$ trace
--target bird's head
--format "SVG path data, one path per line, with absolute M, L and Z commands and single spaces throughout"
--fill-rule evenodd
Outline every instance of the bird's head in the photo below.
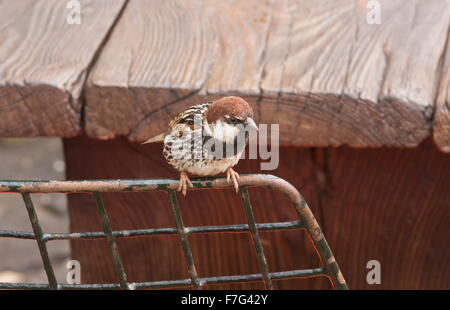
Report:
M 206 120 L 211 130 L 211 134 L 217 138 L 228 140 L 234 139 L 237 134 L 244 129 L 245 130 L 259 130 L 253 119 L 253 111 L 250 105 L 242 98 L 234 96 L 228 96 L 217 100 L 211 105 L 206 114 Z

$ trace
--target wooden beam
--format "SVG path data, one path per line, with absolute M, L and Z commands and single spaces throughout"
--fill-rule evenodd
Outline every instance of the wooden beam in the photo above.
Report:
M 439 77 L 439 81 L 433 125 L 433 138 L 435 143 L 441 151 L 450 152 L 450 42 L 447 36 L 447 47 L 446 52 L 442 54 L 440 66 L 437 73 Z
M 244 94 L 257 97 L 259 93 L 258 85 L 261 72 L 261 60 L 263 56 L 266 37 L 270 22 L 271 1 L 263 0 L 239 1 L 165 1 L 159 0 L 150 2 L 139 0 L 130 2 L 94 68 L 87 84 L 86 131 L 91 137 L 112 138 L 117 135 L 129 136 L 133 140 L 142 140 L 155 133 L 164 131 L 169 120 L 188 106 L 225 93 Z
M 82 110 L 80 98 L 87 73 L 95 57 L 125 2 L 121 0 L 104 1 L 86 0 L 80 1 L 81 17 L 81 24 L 69 24 L 66 17 L 73 12 L 67 1 L 49 0 L 23 0 L 19 1 L 0 1 L 0 19 L 2 23 L 0 35 L 0 136 L 14 137 L 23 136 L 58 136 L 69 137 L 81 133 L 81 114 Z
M 321 146 L 346 144 L 357 147 L 378 146 L 415 146 L 430 134 L 439 59 L 445 47 L 450 11 L 449 3 L 438 1 L 380 1 L 380 24 L 369 24 L 367 20 L 371 12 L 367 7 L 367 1 L 304 1 L 292 10 L 293 20 L 290 28 L 288 54 L 284 63 L 281 86 L 270 91 L 274 96 L 278 90 L 277 104 L 266 104 L 261 107 L 262 119 L 266 122 L 279 123 L 290 128 L 286 133 L 293 144 L 300 145 Z M 271 81 L 270 75 L 277 70 L 270 66 L 266 70 L 266 80 Z
M 444 51 L 450 15 L 450 3 L 443 1 L 380 1 L 380 24 L 371 24 L 366 20 L 371 12 L 365 0 L 313 1 L 178 1 L 153 1 L 133 0 L 129 4 L 95 66 L 87 84 L 86 129 L 90 136 L 98 138 L 112 138 L 118 135 L 123 135 L 134 141 L 140 141 L 164 131 L 168 120 L 189 105 L 227 94 L 241 95 L 253 103 L 259 123 L 280 123 L 281 144 L 320 146 L 348 144 L 355 147 L 382 146 L 412 147 L 417 145 L 431 134 L 431 124 L 441 55 Z
M 24 0 L 1 5 L 0 16 L 5 23 L 0 50 L 0 136 L 27 136 L 50 135 L 69 137 L 86 131 L 89 136 L 102 139 L 125 136 L 134 141 L 140 141 L 164 131 L 168 120 L 190 105 L 228 94 L 242 95 L 254 106 L 258 123 L 280 123 L 281 144 L 308 146 L 348 145 L 356 147 L 382 146 L 413 147 L 431 134 L 434 105 L 438 93 L 435 122 L 435 140 L 445 151 L 447 107 L 445 70 L 440 69 L 444 61 L 450 16 L 450 3 L 438 0 L 422 1 L 380 0 L 380 24 L 370 24 L 367 20 L 376 9 L 367 7 L 368 0 L 311 1 L 273 0 L 227 1 L 202 0 L 184 1 L 179 0 L 163 1 L 130 0 L 125 8 L 125 0 L 103 1 L 81 0 L 82 20 L 81 25 L 70 25 L 65 21 L 69 10 L 62 1 Z

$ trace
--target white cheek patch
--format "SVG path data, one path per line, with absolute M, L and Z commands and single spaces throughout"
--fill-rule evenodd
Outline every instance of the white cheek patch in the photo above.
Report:
M 217 139 L 219 139 L 225 142 L 232 142 L 235 138 L 239 131 L 240 130 L 236 127 L 225 122 L 220 121 L 216 121 L 212 126 L 212 136 Z

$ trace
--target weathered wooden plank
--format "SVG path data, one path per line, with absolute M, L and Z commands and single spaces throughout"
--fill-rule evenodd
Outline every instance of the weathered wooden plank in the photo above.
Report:
M 441 66 L 438 70 L 437 74 L 439 75 L 439 83 L 437 93 L 435 112 L 433 123 L 433 138 L 435 143 L 441 151 L 450 152 L 450 42 L 447 37 L 447 46 L 446 53 L 442 55 L 441 62 Z
M 70 6 L 68 1 L 52 0 L 20 0 L 18 1 L 0 1 L 0 8 L 0 72 L 0 136 L 73 136 L 81 132 L 81 110 L 80 95 L 89 67 L 93 61 L 97 52 L 124 4 L 125 0 L 102 1 L 88 0 L 81 0 L 81 24 L 70 24 L 66 17 L 77 9 Z
M 283 66 L 283 74 L 280 89 L 271 89 L 281 95 L 276 105 L 262 105 L 262 119 L 282 124 L 291 128 L 287 133 L 294 144 L 319 146 L 347 144 L 356 147 L 388 145 L 393 146 L 414 146 L 429 135 L 440 55 L 445 47 L 450 11 L 450 3 L 445 1 L 397 1 L 380 1 L 380 24 L 368 24 L 367 19 L 367 1 L 304 1 L 294 8 L 289 38 L 289 53 Z M 271 66 L 266 68 L 267 76 L 275 72 Z M 285 114 L 291 115 L 284 121 Z M 264 90 L 268 87 L 263 83 Z
M 285 144 L 322 146 L 347 144 L 355 147 L 374 146 L 414 146 L 430 135 L 436 84 L 441 55 L 445 48 L 450 12 L 450 3 L 446 1 L 380 1 L 381 24 L 368 24 L 367 19 L 367 0 L 311 1 L 178 1 L 154 1 L 132 0 L 125 11 L 93 70 L 87 86 L 86 129 L 90 137 L 111 138 L 117 135 L 126 135 L 132 140 L 141 141 L 164 130 L 168 120 L 188 105 L 226 94 L 239 94 L 254 104 L 259 123 L 280 123 L 281 142 Z
M 199 101 L 204 100 L 207 94 L 246 93 L 256 96 L 259 94 L 260 63 L 264 53 L 265 33 L 269 27 L 271 3 L 267 0 L 235 1 L 179 1 L 152 1 L 136 0 L 130 2 L 94 68 L 87 83 L 86 130 L 90 136 L 110 139 L 116 135 L 126 135 L 135 140 L 141 140 L 151 134 L 165 130 L 167 122 L 184 108 Z

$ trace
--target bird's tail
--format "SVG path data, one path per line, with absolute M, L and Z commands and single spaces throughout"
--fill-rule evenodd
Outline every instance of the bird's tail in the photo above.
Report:
M 164 133 L 159 135 L 158 135 L 142 143 L 143 144 L 159 142 L 163 142 L 166 134 Z

